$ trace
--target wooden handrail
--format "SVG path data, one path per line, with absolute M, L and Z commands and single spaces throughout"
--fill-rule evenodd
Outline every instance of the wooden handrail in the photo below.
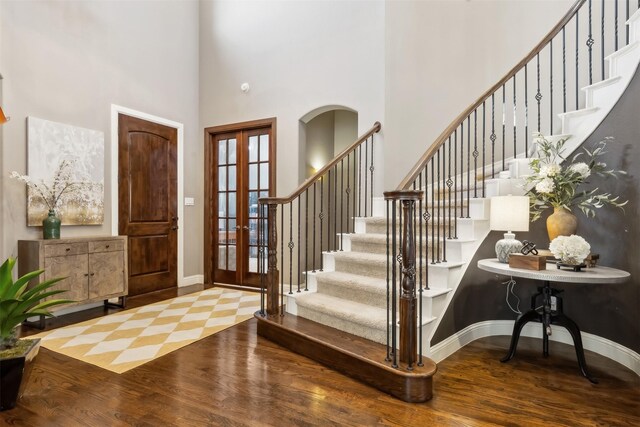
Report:
M 379 132 L 381 128 L 380 122 L 376 121 L 371 129 L 370 129 L 357 140 L 345 149 L 336 157 L 310 177 L 306 179 L 303 183 L 288 196 L 284 197 L 263 197 L 259 198 L 259 203 L 264 204 L 285 204 L 291 202 L 306 190 L 324 174 L 336 165 L 362 143 L 375 133 Z
M 566 14 L 541 41 L 538 45 L 503 77 L 451 122 L 437 138 L 398 186 L 397 190 L 409 189 L 415 180 L 424 168 L 427 163 L 448 138 L 460 125 L 465 120 L 478 108 L 494 93 L 507 82 L 539 53 L 555 36 L 559 34 L 563 27 L 568 23 L 587 0 L 577 0 Z

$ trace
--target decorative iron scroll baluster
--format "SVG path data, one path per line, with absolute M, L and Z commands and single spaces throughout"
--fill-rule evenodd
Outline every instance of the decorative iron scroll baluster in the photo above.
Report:
M 436 241 L 435 237 L 436 219 L 437 213 L 435 210 L 435 193 L 433 184 L 435 181 L 435 171 L 433 157 L 429 163 L 431 171 L 431 186 L 432 190 L 431 193 L 430 219 L 432 219 L 431 232 L 431 243 L 429 247 L 431 251 L 431 264 L 436 264 L 436 247 L 435 243 Z
M 614 50 L 617 51 L 618 49 L 618 15 L 619 13 L 618 8 L 619 10 L 618 0 L 614 0 Z
M 356 206 L 357 200 L 356 193 L 357 195 L 356 188 L 357 187 L 359 192 L 359 185 L 356 185 L 357 177 L 356 156 L 355 151 L 354 149 L 353 158 L 353 183 L 354 187 L 353 198 L 353 229 L 355 233 L 355 218 L 360 215 L 358 214 L 360 213 L 356 214 Z
M 626 0 L 626 20 L 625 22 L 629 20 L 630 14 L 630 9 L 629 0 Z M 629 26 L 627 25 L 625 25 L 626 29 L 626 32 L 625 45 L 628 45 L 629 43 Z M 640 9 L 640 4 L 639 7 Z
M 361 145 L 358 149 L 359 156 L 358 163 L 358 216 L 361 217 L 362 210 L 361 207 L 361 203 L 362 175 L 362 148 Z M 365 143 L 366 145 L 366 140 Z
M 446 154 L 445 147 L 441 147 L 438 151 L 438 159 L 440 159 L 440 153 L 442 153 L 442 175 L 440 172 L 441 162 L 438 160 L 438 186 L 439 200 L 442 199 L 442 210 L 439 209 L 438 218 L 439 223 L 438 230 L 438 234 L 442 233 L 442 238 L 438 240 L 441 241 L 442 249 L 442 262 L 446 262 L 446 231 L 445 231 L 447 219 L 445 216 L 446 208 L 445 186 L 446 184 L 445 180 L 446 174 Z M 440 186 L 441 184 L 440 175 L 442 177 L 442 191 Z
M 562 59 L 563 81 L 563 113 L 566 113 L 567 107 L 566 79 L 566 27 L 563 26 L 562 31 Z
M 346 163 L 347 165 L 347 186 L 345 190 L 346 196 L 346 209 L 347 229 L 347 233 L 355 232 L 355 227 L 351 227 L 351 232 L 349 228 L 351 223 L 350 210 L 350 195 L 351 191 L 350 182 L 350 155 L 348 155 Z
M 313 184 L 313 251 L 312 270 L 315 274 L 316 270 L 316 255 L 317 257 L 316 250 L 316 214 L 317 210 L 316 209 L 317 193 L 316 188 L 317 190 L 317 179 Z
M 588 46 L 589 78 L 589 85 L 593 84 L 592 71 L 592 48 L 595 42 L 592 36 L 592 0 L 588 0 L 588 38 L 586 44 Z
M 423 270 L 422 272 L 423 264 L 423 211 L 422 213 L 423 205 L 423 197 L 420 197 L 418 201 L 418 213 L 419 229 L 418 231 L 419 241 L 418 245 L 419 249 L 419 254 L 418 261 L 419 265 L 418 269 L 419 279 L 419 286 L 421 290 L 423 286 Z M 422 177 L 422 173 L 420 173 L 418 177 L 418 189 L 423 189 Z M 415 188 L 415 181 L 414 183 L 414 190 Z
M 467 195 L 467 200 L 471 199 L 470 198 L 470 177 L 471 175 L 470 162 L 471 132 L 470 127 L 471 121 L 470 114 L 467 118 L 467 176 L 467 187 L 466 191 Z M 467 203 L 467 219 L 469 216 L 469 203 Z
M 537 127 L 537 131 L 540 132 L 541 130 L 541 108 L 540 104 L 542 97 L 542 95 L 540 89 L 540 65 L 539 52 L 536 56 L 537 78 L 537 92 L 535 96 L 535 98 L 537 102 L 538 120 Z

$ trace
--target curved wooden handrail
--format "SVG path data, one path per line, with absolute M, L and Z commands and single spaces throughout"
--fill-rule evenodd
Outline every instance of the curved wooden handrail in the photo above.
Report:
M 494 93 L 507 82 L 528 63 L 535 58 L 538 53 L 543 50 L 546 46 L 555 36 L 559 34 L 563 27 L 574 17 L 577 12 L 587 0 L 577 0 L 566 14 L 542 40 L 539 44 L 535 47 L 515 66 L 503 77 L 451 122 L 437 138 L 398 186 L 396 190 L 404 190 L 410 188 L 427 163 L 448 138 L 460 125 L 465 120 L 478 108 Z
M 259 203 L 264 204 L 285 204 L 291 202 L 299 196 L 324 174 L 336 165 L 362 143 L 375 133 L 379 132 L 381 128 L 380 122 L 376 121 L 372 127 L 356 141 L 346 148 L 337 156 L 327 164 L 317 171 L 315 174 L 308 178 L 289 195 L 285 197 L 263 197 L 259 199 Z

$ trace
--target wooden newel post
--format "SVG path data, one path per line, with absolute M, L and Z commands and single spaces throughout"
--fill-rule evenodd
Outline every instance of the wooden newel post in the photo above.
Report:
M 401 362 L 406 363 L 410 369 L 417 360 L 417 302 L 415 289 L 416 265 L 416 256 L 414 226 L 415 204 L 416 199 L 402 199 L 402 206 L 403 227 L 402 232 L 402 279 L 400 293 L 400 340 L 399 357 Z
M 267 314 L 274 316 L 280 314 L 280 308 L 278 302 L 278 290 L 277 249 L 277 226 L 276 222 L 277 208 L 278 204 L 268 204 L 267 224 L 268 230 L 267 244 L 268 254 L 268 265 L 266 281 L 267 285 Z

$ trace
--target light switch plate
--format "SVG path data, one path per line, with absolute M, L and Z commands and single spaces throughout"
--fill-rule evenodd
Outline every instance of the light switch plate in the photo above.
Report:
M 187 206 L 194 206 L 195 204 L 195 199 L 192 197 L 185 197 L 184 200 L 184 205 Z

